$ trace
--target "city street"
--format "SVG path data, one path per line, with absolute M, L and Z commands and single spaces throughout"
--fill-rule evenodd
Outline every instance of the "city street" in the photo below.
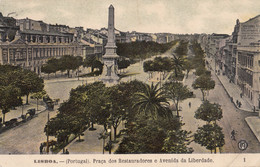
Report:
M 46 136 L 44 132 L 44 128 L 47 121 L 48 111 L 44 111 L 37 115 L 32 119 L 28 121 L 5 132 L 0 134 L 0 154 L 39 154 L 39 149 L 40 143 L 46 141 Z M 56 111 L 50 111 L 50 118 L 56 115 Z
M 248 126 L 245 121 L 245 118 L 249 116 L 257 115 L 257 113 L 247 112 L 236 109 L 220 83 L 215 74 L 212 71 L 212 76 L 216 83 L 215 89 L 211 91 L 210 92 L 208 98 L 209 101 L 213 102 L 218 103 L 221 105 L 223 112 L 223 117 L 220 121 L 219 124 L 223 129 L 223 131 L 225 135 L 225 144 L 223 152 L 228 153 L 241 153 L 242 151 L 239 150 L 237 144 L 240 140 L 245 140 L 249 143 L 248 149 L 242 152 L 245 153 L 255 153 L 260 152 L 260 145 L 258 141 Z M 237 134 L 236 135 L 236 141 L 230 139 L 232 129 L 233 130 L 235 130 Z
M 220 104 L 223 111 L 223 118 L 217 123 L 223 128 L 223 132 L 225 136 L 225 145 L 221 152 L 228 153 L 239 153 L 243 152 L 239 150 L 237 145 L 240 140 L 246 140 L 249 145 L 247 149 L 242 153 L 256 153 L 260 151 L 260 145 L 253 133 L 246 123 L 245 118 L 249 116 L 257 115 L 257 113 L 247 112 L 238 110 L 231 102 L 223 87 L 220 83 L 215 74 L 212 71 L 212 77 L 216 83 L 214 90 L 209 91 L 207 98 L 210 102 L 215 103 L 213 102 Z M 181 105 L 182 106 L 182 110 L 180 113 L 183 118 L 184 125 L 184 129 L 192 131 L 194 133 L 198 127 L 204 124 L 202 120 L 196 120 L 194 117 L 194 111 L 200 106 L 202 97 L 200 90 L 194 90 L 190 87 L 196 76 L 190 72 L 188 79 L 185 80 L 185 84 L 193 91 L 197 98 L 188 99 L 184 101 Z M 210 152 L 202 148 L 197 144 L 193 142 L 191 145 L 194 149 L 194 153 Z M 236 130 L 236 141 L 230 139 L 232 129 Z M 192 104 L 191 108 L 188 107 L 188 102 L 191 102 Z
M 219 103 L 223 110 L 223 117 L 219 122 L 219 124 L 223 129 L 225 136 L 225 145 L 221 152 L 228 153 L 237 153 L 241 152 L 237 146 L 238 141 L 244 139 L 249 143 L 249 148 L 243 152 L 255 153 L 260 151 L 260 147 L 259 143 L 244 120 L 246 117 L 256 115 L 256 113 L 241 111 L 235 108 L 231 102 L 223 87 L 213 72 L 212 71 L 212 76 L 216 83 L 215 89 L 210 91 L 207 97 L 208 101 Z M 36 117 L 29 121 L 7 131 L 1 134 L 0 135 L 0 154 L 18 154 L 22 153 L 31 154 L 39 154 L 39 147 L 40 143 L 46 141 L 46 136 L 43 131 L 45 125 L 47 121 L 47 117 L 48 111 L 44 111 L 44 106 L 39 106 L 42 112 L 36 115 Z M 184 124 L 183 129 L 190 131 L 195 132 L 199 126 L 203 126 L 205 122 L 194 118 L 194 113 L 201 104 L 202 95 L 200 90 L 193 90 L 191 86 L 196 77 L 191 70 L 187 79 L 184 79 L 184 84 L 188 86 L 193 91 L 196 96 L 195 98 L 186 99 L 181 103 L 182 111 L 180 111 L 181 118 Z M 90 83 L 98 80 L 98 78 L 91 77 L 93 78 L 80 78 L 80 81 L 75 78 L 60 78 L 48 80 L 45 81 L 45 89 L 52 99 L 58 99 L 62 102 L 68 99 L 71 88 L 75 88 L 79 85 L 86 83 Z M 82 142 L 73 141 L 68 147 L 71 153 L 101 153 L 102 149 L 102 141 L 97 139 L 98 137 L 98 133 L 102 132 L 103 127 L 96 125 L 97 129 L 96 131 L 85 131 L 83 136 L 84 141 Z M 126 71 L 135 75 L 132 75 L 124 78 L 119 82 L 124 82 L 136 79 L 150 84 L 153 82 L 158 82 L 159 73 L 154 73 L 153 78 L 149 80 L 148 74 L 143 71 L 143 61 L 141 61 L 128 67 Z M 190 146 L 194 149 L 194 153 L 209 153 L 211 152 L 193 141 Z M 233 129 L 237 132 L 236 141 L 230 140 L 230 134 Z M 21 113 L 12 111 L 7 118 L 10 120 L 14 113 L 16 117 Z M 55 110 L 50 112 L 50 117 L 54 117 L 57 114 Z M 168 52 L 162 56 L 168 56 L 170 52 Z M 191 108 L 189 108 L 188 102 L 191 102 Z M 22 111 L 21 110 L 18 106 L 18 111 Z M 32 101 L 33 106 L 36 103 Z M 55 109 L 59 108 L 55 105 Z M 28 108 L 24 107 L 24 111 Z

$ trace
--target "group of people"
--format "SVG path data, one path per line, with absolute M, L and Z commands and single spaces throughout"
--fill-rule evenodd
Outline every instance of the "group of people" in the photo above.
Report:
M 232 130 L 231 135 L 231 139 L 233 140 L 237 140 L 235 138 L 235 134 L 236 134 L 235 130 Z
M 236 104 L 239 108 L 243 105 L 242 104 L 241 102 L 237 100 L 236 103 Z

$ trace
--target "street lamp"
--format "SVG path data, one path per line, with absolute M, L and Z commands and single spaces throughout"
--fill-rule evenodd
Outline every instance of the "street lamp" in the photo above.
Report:
M 111 136 L 111 129 L 108 129 L 107 132 L 109 135 L 109 140 L 108 144 L 109 154 L 111 154 L 112 145 Z
M 22 102 L 22 113 L 21 117 L 23 117 L 24 104 Z
M 103 139 L 103 153 L 104 155 L 105 145 L 105 140 L 108 136 L 108 134 L 105 130 L 102 134 L 101 132 L 100 135 L 98 139 L 101 140 L 99 139 Z
M 112 129 L 111 131 L 112 127 L 112 122 L 113 124 L 112 120 L 113 122 L 112 113 L 112 103 L 109 110 L 110 111 L 110 115 L 108 119 L 109 129 L 108 127 L 107 132 L 109 135 L 109 143 L 108 144 L 109 154 L 111 154 L 112 144 L 112 135 L 111 133 Z
M 46 135 L 47 133 L 47 138 L 46 151 L 47 155 L 49 152 L 49 112 L 48 110 L 48 114 L 47 118 L 48 118 L 47 124 Z

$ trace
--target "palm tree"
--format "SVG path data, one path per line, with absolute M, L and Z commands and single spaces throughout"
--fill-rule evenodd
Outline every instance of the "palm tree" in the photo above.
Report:
M 133 108 L 137 107 L 139 113 L 143 113 L 143 114 L 152 116 L 154 118 L 158 118 L 158 116 L 168 116 L 169 112 L 168 108 L 169 104 L 163 91 L 162 92 L 162 88 L 158 88 L 159 84 L 158 82 L 154 87 L 153 83 L 150 87 L 150 85 L 145 85 L 145 88 L 143 92 L 139 92 L 135 94 L 136 98 L 136 100 L 133 106 Z
M 185 60 L 183 56 L 177 55 L 176 55 L 173 53 L 172 63 L 174 67 L 173 66 L 174 70 L 176 79 L 178 76 L 178 72 L 182 72 L 180 71 L 184 70 L 184 68 Z

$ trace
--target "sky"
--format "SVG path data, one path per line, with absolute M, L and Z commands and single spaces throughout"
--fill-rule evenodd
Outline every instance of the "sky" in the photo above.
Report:
M 22 19 L 27 17 L 31 19 L 44 21 L 46 23 L 55 24 L 57 23 L 67 25 L 71 27 L 82 26 L 84 29 L 89 28 L 99 29 L 103 27 L 107 27 L 108 17 L 108 7 L 112 4 L 115 9 L 115 27 L 122 31 L 133 31 L 154 33 L 163 32 L 187 34 L 194 33 L 222 33 L 231 34 L 237 19 L 243 22 L 260 14 L 260 0 L 0 0 L 0 11 L 5 17 L 10 13 L 14 13 L 9 15 L 17 19 Z

